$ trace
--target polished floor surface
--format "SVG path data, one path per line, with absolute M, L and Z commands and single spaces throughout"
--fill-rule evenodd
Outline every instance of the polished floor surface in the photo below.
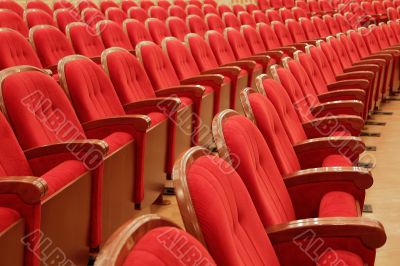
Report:
M 373 213 L 364 213 L 363 216 L 377 219 L 384 225 L 388 239 L 384 247 L 377 251 L 377 256 L 375 265 L 384 266 L 395 266 L 399 265 L 400 259 L 400 228 L 399 224 L 400 218 L 400 101 L 393 101 L 384 104 L 381 110 L 388 112 L 393 112 L 393 115 L 374 115 L 371 121 L 382 122 L 386 122 L 385 126 L 366 125 L 367 132 L 372 132 L 381 133 L 381 137 L 362 137 L 366 144 L 370 146 L 376 146 L 376 151 L 368 151 L 365 155 L 363 160 L 373 161 L 376 164 L 372 170 L 374 178 L 374 186 L 367 191 L 366 203 L 372 206 Z M 174 196 L 167 196 L 164 198 L 172 202 L 170 205 L 153 205 L 151 209 L 152 214 L 153 212 L 170 219 L 183 227 L 183 225 L 178 206 Z

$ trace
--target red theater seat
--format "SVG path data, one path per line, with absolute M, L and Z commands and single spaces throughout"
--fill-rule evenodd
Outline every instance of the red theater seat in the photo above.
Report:
M 0 9 L 4 9 L 12 11 L 22 18 L 24 10 L 22 6 L 20 6 L 17 2 L 10 0 L 1 0 L 0 3 Z
M 240 12 L 246 11 L 245 7 L 239 4 L 234 4 L 232 7 L 233 11 L 235 15 L 238 15 L 239 11 Z
M 105 16 L 107 20 L 110 20 L 115 22 L 119 25 L 122 25 L 123 22 L 127 17 L 126 13 L 118 7 L 109 7 L 105 12 Z
M 224 28 L 225 30 L 225 25 L 220 16 L 212 14 L 207 14 L 205 17 L 205 21 L 207 25 L 209 30 L 214 30 L 220 33 L 223 33 Z
M 240 21 L 236 16 L 235 14 L 231 13 L 224 13 L 222 16 L 223 21 L 226 26 L 227 27 L 231 27 L 236 29 L 239 30 L 241 26 L 241 22 Z
M 100 37 L 96 34 L 91 33 L 91 28 L 87 24 L 80 22 L 75 22 L 69 24 L 66 29 L 66 35 L 73 47 L 75 53 L 86 56 L 92 59 L 99 63 L 100 56 L 102 52 L 105 48 Z
M 249 4 L 247 4 L 246 7 L 246 11 L 251 14 L 252 14 L 252 12 L 256 11 L 260 11 L 259 7 L 255 4 L 251 3 Z
M 256 23 L 266 23 L 266 24 L 270 23 L 269 19 L 268 18 L 265 13 L 265 12 L 260 11 L 258 10 L 259 11 L 254 11 L 253 10 L 252 15 Z
M 289 19 L 295 19 L 295 18 L 291 10 L 286 8 L 283 8 L 279 9 L 279 14 L 283 22 L 284 22 Z
M 26 9 L 24 13 L 24 19 L 29 29 L 37 25 L 48 25 L 55 26 L 54 22 L 53 17 L 44 11 L 39 9 Z
M 51 8 L 44 2 L 40 0 L 29 0 L 26 5 L 26 9 L 39 9 L 47 13 L 51 16 L 53 15 L 53 12 Z
M 137 44 L 143 41 L 152 41 L 152 38 L 143 23 L 137 20 L 133 19 L 128 19 L 124 21 L 123 25 L 123 29 L 124 31 L 127 35 L 129 39 L 132 46 L 132 47 L 136 47 Z
M 99 5 L 100 9 L 104 15 L 105 13 L 106 15 L 106 11 L 110 8 L 118 8 L 119 10 L 119 5 L 115 2 L 112 0 L 101 0 L 100 2 L 99 0 Z
M 203 18 L 196 15 L 189 15 L 188 17 L 187 15 L 186 22 L 188 27 L 190 31 L 190 32 L 195 33 L 203 37 L 208 30 L 208 28 Z
M 159 45 L 161 45 L 162 40 L 166 37 L 170 36 L 171 35 L 167 27 L 164 22 L 158 19 L 154 18 L 150 18 L 145 21 L 145 24 L 146 28 L 150 35 L 153 41 Z
M 220 4 L 218 7 L 219 14 L 222 16 L 225 13 L 233 13 L 233 11 L 231 7 L 229 6 L 224 4 Z
M 189 133 L 192 135 L 192 142 L 196 143 L 200 142 L 205 145 L 209 145 L 209 135 L 212 116 L 213 96 L 212 89 L 198 85 L 181 83 L 176 73 L 172 64 L 166 55 L 159 46 L 151 42 L 143 42 L 136 46 L 136 54 L 143 65 L 148 75 L 155 90 L 159 96 L 168 96 L 175 95 L 175 97 L 180 97 L 183 103 L 192 104 L 192 109 L 194 114 L 192 118 L 193 124 L 192 132 Z M 200 135 L 204 133 L 205 137 L 200 139 Z
M 97 33 L 101 38 L 105 48 L 115 47 L 119 47 L 132 51 L 133 47 L 130 42 L 128 37 L 124 32 L 121 27 L 121 26 L 114 22 L 109 20 L 103 20 L 96 23 L 96 31 Z
M 218 5 L 218 3 L 214 0 L 204 0 L 203 3 L 205 4 L 209 4 L 215 7 L 219 6 Z
M 64 0 L 55 0 L 53 3 L 53 11 L 55 11 L 59 9 L 63 9 L 65 8 L 70 9 L 76 11 L 74 4 L 70 1 Z
M 373 264 L 376 248 L 381 246 L 385 243 L 386 237 L 383 227 L 379 222 L 365 218 L 345 218 L 335 219 L 335 226 L 326 218 L 308 219 L 300 221 L 289 221 L 295 216 L 288 193 L 284 196 L 275 192 L 279 188 L 283 191 L 287 191 L 281 178 L 273 179 L 269 170 L 267 179 L 272 180 L 266 184 L 254 182 L 254 186 L 260 188 L 265 186 L 265 190 L 260 193 L 266 206 L 265 216 L 271 221 L 270 226 L 264 227 L 262 220 L 257 212 L 259 203 L 253 201 L 242 180 L 247 181 L 228 163 L 224 160 L 199 147 L 195 147 L 188 151 L 176 164 L 175 187 L 180 193 L 178 199 L 186 230 L 207 246 L 210 253 L 218 265 L 315 265 L 315 261 L 320 261 L 319 266 L 326 262 L 321 260 L 326 259 L 324 250 L 336 252 L 343 256 L 349 256 L 355 263 L 350 265 L 362 265 L 363 261 Z M 307 230 L 311 230 L 327 245 L 311 258 L 297 246 L 307 240 Z M 247 125 L 251 124 L 246 118 L 234 116 L 223 127 L 227 129 L 243 121 Z M 256 163 L 263 165 L 268 164 L 270 160 L 260 162 L 257 157 L 248 159 L 244 163 L 249 164 L 252 169 Z M 254 135 L 242 130 L 238 135 L 250 142 L 256 142 Z M 374 248 L 370 248 L 369 242 L 360 242 L 365 233 L 376 240 Z M 263 155 L 269 152 L 258 148 L 257 143 L 250 147 L 248 155 L 255 149 Z M 356 220 L 351 231 L 347 230 L 349 223 Z M 356 228 L 362 229 L 362 233 L 355 233 Z M 332 236 L 336 240 L 330 240 Z
M 132 0 L 122 0 L 120 6 L 121 4 L 121 9 L 126 13 L 128 14 L 128 10 L 132 7 L 136 7 L 138 6 L 136 2 Z
M 131 7 L 127 12 L 129 18 L 135 19 L 143 23 L 146 21 L 149 17 L 146 11 L 143 9 L 139 7 Z
M 191 4 L 189 4 L 186 8 L 185 10 L 187 15 L 187 16 L 192 15 L 196 15 L 203 18 L 204 16 L 204 14 L 201 8 L 195 5 Z
M 189 0 L 188 3 L 189 5 L 193 5 L 199 8 L 201 8 L 203 4 L 202 3 L 201 1 L 197 0 Z
M 187 19 L 186 18 L 186 13 L 184 9 L 185 8 L 179 7 L 181 6 L 177 6 L 173 5 L 175 6 L 170 6 L 168 9 L 168 14 L 169 16 L 173 16 L 181 18 L 183 20 Z
M 187 4 L 184 0 L 173 0 L 173 5 L 181 7 L 183 9 L 185 9 Z
M 120 101 L 124 107 L 130 107 L 130 113 L 135 113 L 148 115 L 152 120 L 152 124 L 161 126 L 168 120 L 167 150 L 166 163 L 165 167 L 168 177 L 171 177 L 173 162 L 177 156 L 190 147 L 191 143 L 191 134 L 186 134 L 185 130 L 187 126 L 191 127 L 191 104 L 181 103 L 178 98 L 158 97 L 152 86 L 150 81 L 143 67 L 135 57 L 127 51 L 120 48 L 109 48 L 102 53 L 102 64 L 105 71 L 109 76 L 113 84 Z M 183 123 L 178 125 L 177 123 Z
M 64 34 L 66 29 L 66 28 L 68 24 L 75 22 L 80 22 L 81 20 L 81 15 L 78 13 L 69 9 L 59 9 L 55 11 L 54 12 L 53 17 L 56 25 Z
M 307 12 L 303 9 L 298 7 L 294 7 L 293 9 L 292 7 L 292 12 L 294 17 L 296 20 L 300 20 L 300 18 L 308 18 L 308 16 Z
M 92 27 L 95 28 L 95 27 L 97 23 L 98 22 L 105 19 L 105 17 L 103 13 L 99 10 L 95 8 L 89 7 L 91 8 L 86 8 L 83 10 L 82 10 L 81 14 L 83 21 Z
M 150 17 L 158 19 L 164 22 L 165 22 L 168 17 L 168 15 L 167 11 L 163 7 L 157 6 L 153 6 L 149 8 L 148 13 Z
M 132 147 L 136 160 L 129 163 L 134 164 L 135 172 L 131 177 L 134 181 L 134 202 L 141 207 L 145 207 L 151 205 L 159 196 L 163 188 L 165 177 L 165 169 L 167 142 L 167 120 L 151 123 L 151 116 L 131 116 L 137 114 L 135 108 L 130 109 L 128 106 L 123 107 L 119 100 L 112 83 L 100 66 L 87 58 L 82 56 L 73 55 L 65 58 L 60 62 L 59 67 L 61 74 L 60 78 L 62 86 L 69 97 L 79 119 L 82 124 L 90 123 L 96 123 L 97 120 L 109 120 L 132 121 L 121 124 L 113 125 L 95 129 L 91 131 L 90 136 L 97 138 L 105 138 L 111 134 L 120 135 L 119 141 L 122 145 L 126 145 L 135 140 L 136 144 Z M 145 125 L 146 130 L 137 130 L 133 120 L 138 120 Z
M 82 13 L 84 9 L 89 8 L 99 9 L 99 8 L 93 1 L 89 0 L 80 0 L 78 4 L 78 8 L 80 13 Z M 68 3 L 70 3 L 69 1 Z
M 21 34 L 26 38 L 28 37 L 28 29 L 22 18 L 17 14 L 14 12 L 10 10 L 4 9 L 0 9 L 0 27 L 5 28 L 13 29 Z
M 139 2 L 140 8 L 144 9 L 147 12 L 150 8 L 151 7 L 155 5 L 153 1 L 149 0 L 140 0 Z
M 247 12 L 239 12 L 239 14 L 237 15 L 242 25 L 249 25 L 255 28 L 256 26 L 256 22 L 252 16 Z
M 219 15 L 219 13 L 217 9 L 217 8 L 212 5 L 206 4 L 205 3 L 202 9 L 202 10 L 204 14 L 204 15 L 211 14 Z
M 281 16 L 280 18 L 279 11 L 277 10 L 273 10 L 271 9 L 266 11 L 266 14 L 270 22 L 272 22 L 276 21 L 283 22 Z
M 171 3 L 167 0 L 159 0 L 157 3 L 158 6 L 164 8 L 166 12 L 168 9 L 171 5 Z
M 171 35 L 175 37 L 181 41 L 184 41 L 184 37 L 190 32 L 189 29 L 185 23 L 185 21 L 177 17 L 169 17 L 166 22 L 166 24 Z
M 68 55 L 74 54 L 74 51 L 70 43 L 64 34 L 57 28 L 52 26 L 44 25 L 39 25 L 30 29 L 30 41 L 34 47 L 43 67 L 51 69 L 53 72 L 57 72 L 57 65 L 59 60 Z
M 215 266 L 216 264 L 203 245 L 191 235 L 182 230 L 175 224 L 156 215 L 144 215 L 128 222 L 117 231 L 113 235 L 107 242 L 104 248 L 96 259 L 96 266 L 107 266 L 111 264 L 129 266 L 138 265 L 155 265 L 159 264 L 168 265 L 175 265 L 182 264 L 183 261 L 188 264 L 197 264 Z M 170 251 L 174 249 L 179 247 L 188 249 L 179 257 Z M 176 241 L 181 241 L 185 244 L 180 244 Z

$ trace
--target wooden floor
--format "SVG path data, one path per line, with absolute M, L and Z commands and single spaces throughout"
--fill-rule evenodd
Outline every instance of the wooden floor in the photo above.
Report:
M 367 132 L 374 132 L 381 133 L 381 137 L 362 137 L 367 145 L 378 147 L 376 151 L 368 151 L 363 160 L 371 160 L 375 162 L 375 166 L 372 170 L 374 178 L 374 186 L 367 191 L 366 204 L 372 204 L 373 213 L 364 213 L 363 216 L 373 218 L 378 220 L 384 225 L 388 239 L 384 247 L 378 250 L 375 265 L 384 266 L 395 266 L 399 265 L 400 259 L 400 164 L 400 101 L 394 101 L 383 104 L 382 111 L 393 112 L 393 115 L 374 115 L 371 121 L 387 122 L 386 126 L 367 126 Z M 166 196 L 165 199 L 170 200 L 172 204 L 164 206 L 153 205 L 151 209 L 152 214 L 153 212 L 170 219 L 183 227 L 183 226 L 176 200 L 174 196 Z

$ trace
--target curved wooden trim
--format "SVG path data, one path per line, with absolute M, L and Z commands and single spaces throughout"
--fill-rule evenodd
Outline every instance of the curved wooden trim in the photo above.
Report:
M 24 202 L 28 204 L 34 204 L 39 202 L 45 195 L 48 189 L 47 183 L 43 178 L 31 176 L 7 176 L 0 178 L 0 194 L 17 194 L 22 200 Z
M 220 67 L 203 71 L 202 73 L 201 71 L 201 75 L 214 74 L 228 75 L 235 76 L 239 75 L 241 71 L 241 68 L 236 66 L 227 66 L 225 67 Z
M 50 28 L 57 29 L 55 30 L 60 31 L 57 27 L 50 25 L 37 25 L 29 29 L 29 36 L 28 34 L 29 41 L 36 52 L 37 52 L 36 45 L 34 41 L 34 37 L 33 36 L 36 31 L 40 29 Z
M 366 89 L 369 87 L 369 83 L 367 80 L 361 79 L 347 79 L 345 80 L 337 81 L 333 83 L 329 84 L 327 84 L 327 87 L 329 91 L 334 90 L 340 90 L 344 88 L 342 87 L 348 87 L 357 88 Z
M 161 96 L 166 97 L 176 94 L 175 95 L 182 97 L 190 97 L 193 101 L 197 98 L 202 98 L 203 95 L 205 91 L 204 87 L 200 85 L 181 85 L 179 86 L 171 87 L 163 89 L 158 90 L 155 92 L 157 96 Z
M 199 224 L 196 213 L 194 209 L 187 181 L 187 171 L 196 159 L 200 157 L 213 154 L 210 151 L 202 147 L 197 146 L 191 148 L 179 157 L 175 162 L 172 175 L 178 204 L 185 227 L 186 231 L 188 232 L 201 242 L 206 248 L 207 246 Z
M 95 266 L 118 266 L 123 265 L 125 260 L 139 240 L 149 231 L 159 227 L 171 227 L 180 228 L 176 224 L 155 214 L 147 214 L 131 220 L 120 227 L 112 234 L 104 245 L 96 259 Z
M 201 83 L 205 84 L 209 82 L 210 86 L 220 86 L 224 81 L 224 76 L 220 74 L 201 74 L 203 75 L 199 75 L 185 79 L 184 79 L 180 81 L 182 85 L 186 85 L 197 84 L 201 85 Z
M 240 115 L 238 112 L 231 109 L 226 109 L 217 114 L 214 118 L 212 122 L 212 132 L 214 139 L 214 141 L 217 147 L 219 155 L 222 158 L 232 165 L 232 161 L 230 155 L 229 149 L 226 144 L 225 138 L 223 132 L 223 126 L 224 120 L 236 115 Z
M 146 132 L 146 130 L 150 127 L 151 121 L 150 117 L 146 115 L 124 115 L 122 116 L 108 117 L 106 118 L 94 120 L 88 122 L 82 123 L 82 126 L 85 131 L 97 129 L 104 127 L 118 125 L 129 125 L 135 127 L 135 129 L 142 132 Z
M 269 237 L 272 243 L 276 244 L 293 241 L 293 239 L 300 236 L 310 229 L 318 237 L 358 237 L 366 247 L 373 249 L 383 246 L 386 241 L 386 234 L 383 225 L 378 221 L 363 217 L 335 217 L 333 218 L 314 218 L 292 221 L 286 224 L 280 224 L 272 226 L 266 229 Z
M 125 52 L 128 54 L 132 55 L 129 51 L 123 48 L 119 47 L 112 47 L 104 50 L 103 51 L 101 54 L 101 64 L 103 69 L 106 73 L 108 77 L 110 76 L 109 73 L 109 71 L 107 57 L 111 54 L 115 52 Z
M 255 81 L 256 85 L 257 92 L 263 95 L 264 96 L 266 96 L 266 92 L 263 84 L 263 81 L 268 78 L 270 77 L 266 74 L 262 74 L 258 76 L 257 76 Z
M 246 116 L 249 119 L 255 124 L 257 125 L 257 122 L 254 115 L 249 99 L 249 95 L 254 93 L 258 93 L 255 90 L 249 87 L 247 88 L 245 88 L 240 94 L 240 98 L 243 109 Z
M 72 22 L 66 25 L 65 30 L 65 34 L 67 38 L 70 42 L 72 47 L 73 47 L 72 42 L 71 36 L 70 35 L 70 31 L 72 27 L 76 26 L 80 26 L 89 27 L 89 25 L 83 22 L 79 22 L 81 21 L 77 22 Z M 65 9 L 59 9 L 56 11 L 60 11 Z M 58 23 L 57 20 L 56 23 Z M 54 15 L 55 17 L 55 14 Z
M 156 98 L 152 98 L 144 100 L 134 102 L 130 103 L 124 105 L 124 110 L 127 112 L 138 108 L 149 107 L 153 107 L 151 108 L 155 110 L 153 111 L 162 112 L 168 112 L 169 115 L 176 112 L 181 104 L 181 102 L 180 98 L 172 97 L 160 97 Z
M 138 43 L 135 48 L 135 52 L 136 56 L 141 63 L 143 64 L 143 60 L 141 50 L 143 46 L 153 45 L 157 45 L 154 42 L 150 41 L 142 41 Z

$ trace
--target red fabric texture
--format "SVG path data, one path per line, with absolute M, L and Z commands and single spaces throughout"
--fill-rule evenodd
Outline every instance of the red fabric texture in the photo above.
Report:
M 93 34 L 92 29 L 87 25 L 82 23 L 77 25 L 71 26 L 69 29 L 68 35 L 70 39 L 72 45 L 76 53 L 89 57 L 99 57 L 104 49 L 104 46 L 101 39 L 98 35 Z
M 120 47 L 129 50 L 133 50 L 133 48 L 127 36 L 122 29 L 117 23 L 110 21 L 101 21 L 96 24 L 97 31 L 99 32 L 105 48 L 114 47 Z
M 241 23 L 235 14 L 227 12 L 228 13 L 224 13 L 222 16 L 223 21 L 226 27 L 231 27 L 237 30 L 240 30 L 241 24 Z
M 33 26 L 40 25 L 48 25 L 55 26 L 55 24 L 52 15 L 49 14 L 44 11 L 40 10 L 31 10 L 28 12 L 26 12 L 26 16 L 25 16 L 27 23 L 31 29 Z
M 187 26 L 184 21 L 184 20 L 181 19 L 176 17 L 171 17 L 167 19 L 166 23 L 168 26 L 168 28 L 172 36 L 176 37 L 178 40 L 183 41 L 184 41 L 185 36 L 190 32 Z
M 334 191 L 329 193 L 325 194 L 321 200 L 319 210 L 319 217 L 355 217 L 359 216 L 356 205 L 356 202 L 354 198 L 351 194 L 343 192 Z
M 333 263 L 337 264 L 338 263 L 343 265 L 354 266 L 360 266 L 364 265 L 364 263 L 361 258 L 357 255 L 353 253 L 347 251 L 339 250 L 330 250 L 322 255 L 318 260 L 317 265 L 320 266 L 329 266 Z
M 128 18 L 127 17 L 126 13 L 119 8 L 120 7 L 117 7 L 113 8 L 109 8 L 106 12 L 106 18 L 111 20 L 115 22 L 119 25 L 122 25 L 123 21 Z M 100 3 L 108 2 L 112 2 L 110 1 L 103 1 Z
M 127 20 L 124 24 L 124 29 L 129 38 L 130 41 L 133 47 L 136 47 L 137 44 L 143 41 L 152 41 L 152 39 L 149 33 L 143 23 L 138 20 L 134 19 L 129 19 L 131 20 Z
M 145 24 L 147 29 L 151 36 L 153 41 L 157 44 L 160 45 L 162 41 L 165 37 L 169 37 L 171 35 L 169 31 L 164 22 L 158 19 L 154 18 L 150 18 L 146 20 Z
M 326 157 L 323 161 L 322 166 L 325 167 L 345 166 L 353 166 L 353 163 L 346 157 L 342 155 L 338 154 L 333 154 L 335 155 L 330 155 Z
M 214 30 L 222 34 L 224 29 L 225 29 L 225 25 L 220 16 L 213 14 L 209 14 L 205 16 L 205 20 L 209 29 L 210 30 Z
M 208 266 L 216 265 L 214 261 L 205 248 L 194 237 L 182 230 L 171 227 L 160 227 L 149 231 L 136 243 L 124 262 L 122 266 L 145 265 L 188 265 L 210 265 Z
M 147 12 L 143 9 L 139 7 L 131 7 L 128 11 L 128 17 L 132 18 L 133 19 L 137 20 L 143 23 L 144 23 L 149 16 L 148 16 Z
M 8 208 L 0 207 L 0 218 L 1 216 L 0 223 L 0 232 L 2 232 L 5 230 L 14 223 L 20 219 L 20 214 L 16 211 Z
M 199 36 L 204 36 L 208 29 L 208 28 L 203 18 L 196 15 L 189 15 L 186 19 L 187 24 L 190 31 L 194 33 L 201 35 Z
M 209 251 L 217 265 L 280 265 L 257 213 L 250 196 L 239 176 L 225 160 L 211 156 L 204 156 L 195 160 L 188 170 L 187 175 L 190 194 L 199 224 Z
M 157 6 L 152 6 L 148 11 L 150 17 L 158 19 L 164 22 L 165 22 L 168 17 L 168 13 L 167 12 L 163 7 Z
M 73 22 L 77 22 L 81 20 L 80 14 L 77 13 L 70 9 L 66 9 L 68 10 L 60 10 L 54 14 L 54 18 L 56 22 L 58 28 L 64 33 L 67 25 Z

